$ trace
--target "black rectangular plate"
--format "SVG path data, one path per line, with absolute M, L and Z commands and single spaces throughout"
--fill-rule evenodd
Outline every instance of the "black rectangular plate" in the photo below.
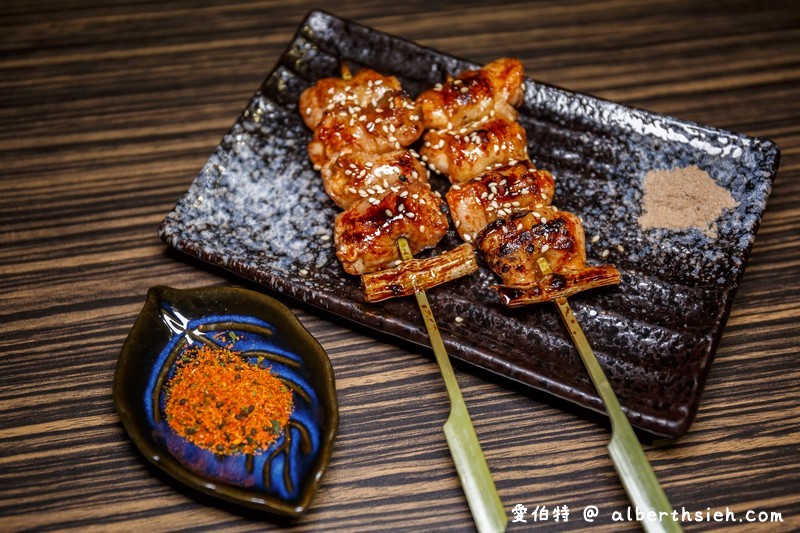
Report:
M 678 437 L 687 431 L 697 411 L 703 387 L 777 171 L 779 151 L 774 143 L 686 122 L 528 80 L 520 120 L 528 132 L 529 150 L 535 165 L 552 171 L 557 181 L 555 204 L 582 217 L 587 237 L 600 236 L 588 248 L 590 263 L 608 249 L 607 262 L 616 264 L 623 274 L 621 286 L 582 293 L 570 299 L 576 314 L 633 425 L 655 434 Z M 412 96 L 473 64 L 316 10 L 305 19 L 283 56 L 158 231 L 171 247 L 342 317 L 425 346 L 428 338 L 413 297 L 369 305 L 363 301 L 359 279 L 345 274 L 337 261 L 331 235 L 337 209 L 324 193 L 318 173 L 311 166 L 305 149 L 311 135 L 296 111 L 299 93 L 320 78 L 338 75 L 341 61 L 355 69 L 365 66 L 398 77 Z M 487 268 L 429 292 L 449 355 L 602 413 L 601 403 L 552 305 L 546 304 L 513 310 L 503 307 L 489 285 L 497 281 Z M 651 169 L 667 169 L 697 165 L 733 194 L 739 205 L 718 219 L 719 235 L 715 240 L 695 231 L 642 230 L 636 221 L 641 213 L 643 176 Z M 440 243 L 437 253 L 459 243 L 452 232 Z M 445 191 L 445 181 L 434 176 L 435 187 Z

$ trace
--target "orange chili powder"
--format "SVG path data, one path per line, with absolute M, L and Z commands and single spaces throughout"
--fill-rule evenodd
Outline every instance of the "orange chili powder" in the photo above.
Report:
M 268 448 L 279 436 L 288 422 L 293 408 L 291 391 L 268 369 L 261 368 L 244 360 L 240 354 L 227 348 L 204 346 L 187 350 L 177 362 L 175 373 L 168 384 L 165 411 L 168 424 L 179 434 L 197 446 L 221 455 L 256 454 Z

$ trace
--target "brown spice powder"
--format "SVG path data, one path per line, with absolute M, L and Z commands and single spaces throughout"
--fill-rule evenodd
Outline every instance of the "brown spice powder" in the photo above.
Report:
M 711 238 L 717 238 L 717 220 L 725 209 L 734 209 L 738 204 L 729 191 L 718 185 L 708 173 L 695 166 L 684 168 L 677 168 L 669 170 L 655 170 L 648 172 L 644 179 L 643 213 L 638 220 L 642 229 L 663 228 L 675 230 L 687 230 L 692 227 L 697 228 Z

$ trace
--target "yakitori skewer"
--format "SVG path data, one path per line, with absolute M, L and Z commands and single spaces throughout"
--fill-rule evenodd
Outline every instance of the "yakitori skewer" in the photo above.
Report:
M 403 148 L 414 142 L 422 132 L 420 109 L 404 94 L 397 79 L 364 68 L 354 76 L 343 65 L 342 77 L 321 80 L 301 95 L 300 110 L 307 125 L 315 131 L 309 147 L 310 158 L 322 176 L 326 192 L 344 211 L 337 216 L 334 233 L 338 257 L 347 273 L 361 275 L 367 301 L 378 301 L 388 298 L 415 294 L 451 403 L 450 415 L 444 426 L 444 432 L 474 520 L 480 532 L 498 532 L 506 530 L 507 517 L 493 481 L 439 333 L 425 290 L 477 270 L 474 250 L 467 244 L 433 257 L 418 259 L 411 254 L 437 245 L 449 227 L 444 201 L 432 192 L 427 182 L 429 172 L 418 160 L 420 154 Z
M 679 531 L 680 527 L 673 520 L 671 507 L 611 387 L 565 298 L 585 289 L 620 283 L 620 273 L 611 265 L 590 266 L 586 264 L 584 233 L 580 219 L 551 205 L 554 189 L 552 176 L 548 172 L 536 169 L 528 159 L 525 131 L 517 122 L 516 106 L 521 103 L 523 94 L 522 64 L 515 59 L 499 59 L 478 70 L 468 70 L 420 95 L 417 101 L 423 111 L 423 125 L 427 129 L 421 154 L 430 167 L 448 177 L 453 184 L 447 198 L 456 227 L 464 241 L 474 244 L 483 254 L 489 267 L 502 278 L 504 284 L 495 286 L 504 304 L 514 307 L 547 301 L 554 301 L 612 421 L 612 438 L 607 449 L 629 497 L 645 517 L 656 516 L 656 521 L 644 519 L 642 525 L 647 531 Z

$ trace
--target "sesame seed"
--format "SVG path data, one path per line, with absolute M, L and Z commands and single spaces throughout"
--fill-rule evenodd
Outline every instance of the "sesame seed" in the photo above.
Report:
M 459 316 L 456 316 L 454 319 L 456 323 L 463 323 L 463 318 Z
M 327 234 L 323 235 L 319 238 L 323 241 L 329 241 L 331 237 Z
M 463 237 L 464 241 L 467 242 L 471 242 L 472 240 L 472 238 L 470 234 L 465 234 Z
M 426 233 L 426 227 L 424 225 L 420 225 L 420 227 L 419 228 L 421 233 Z
M 385 213 L 387 217 L 392 217 L 393 215 L 392 211 L 386 208 Z
M 461 188 L 459 185 L 455 184 L 450 187 L 454 190 L 458 191 L 462 189 Z
M 349 187 L 351 188 L 348 188 L 348 192 L 352 193 L 353 194 L 357 194 L 357 190 L 353 187 Z
M 540 221 L 542 224 L 546 224 L 547 222 L 547 218 L 543 217 L 541 217 Z
M 590 242 L 593 243 L 595 243 L 599 241 L 600 239 L 600 235 L 595 235 L 591 238 Z
M 549 246 L 548 244 L 544 244 L 541 249 L 542 254 L 543 253 L 548 251 L 550 247 Z
M 300 269 L 302 270 L 299 270 L 299 274 L 303 276 L 307 276 L 309 274 L 308 270 L 304 269 Z
M 461 223 L 462 222 L 458 219 L 457 218 L 454 222 L 455 228 L 458 229 L 460 227 Z
M 601 252 L 600 256 L 603 258 L 607 258 L 610 253 L 611 252 L 607 249 L 605 249 Z
M 411 211 L 405 213 L 405 216 L 411 219 L 414 219 L 416 216 L 417 215 L 413 212 L 409 212 Z
M 617 243 L 616 247 L 618 251 L 623 252 L 624 252 L 624 247 L 622 245 L 618 244 Z
M 521 223 L 519 223 L 516 228 L 518 230 L 516 231 L 521 231 L 523 228 L 523 224 Z
M 399 196 L 402 198 L 406 198 L 408 195 L 409 194 L 407 190 L 404 190 Z M 418 197 L 419 196 L 415 194 L 414 197 Z

